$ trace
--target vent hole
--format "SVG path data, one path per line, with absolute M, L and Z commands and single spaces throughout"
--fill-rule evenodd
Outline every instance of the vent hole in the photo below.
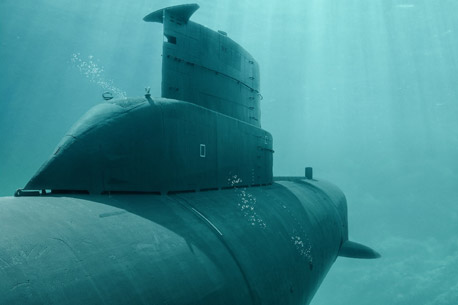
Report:
M 174 36 L 168 35 L 164 35 L 164 41 L 165 41 L 172 44 L 176 44 L 177 38 Z

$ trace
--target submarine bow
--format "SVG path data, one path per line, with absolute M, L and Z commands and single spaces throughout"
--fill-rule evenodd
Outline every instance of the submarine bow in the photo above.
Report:
M 0 199 L 0 304 L 276 304 L 297 305 L 308 304 L 337 257 L 376 258 L 380 255 L 370 248 L 348 240 L 347 202 L 344 194 L 333 184 L 315 179 L 310 169 L 301 177 L 272 177 L 273 146 L 271 134 L 261 128 L 259 66 L 252 56 L 223 32 L 216 32 L 190 20 L 199 5 L 188 4 L 160 9 L 145 17 L 144 21 L 163 23 L 164 33 L 162 76 L 162 96 L 114 99 L 93 107 L 66 134 L 51 156 L 26 185 L 13 196 Z

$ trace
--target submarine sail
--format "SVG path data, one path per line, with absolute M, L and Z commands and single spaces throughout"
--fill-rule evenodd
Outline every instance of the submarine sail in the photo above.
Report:
M 166 40 L 163 45 L 162 82 L 162 98 L 140 98 L 114 99 L 94 107 L 74 125 L 58 146 L 57 150 L 25 187 L 26 190 L 49 189 L 55 192 L 70 191 L 94 194 L 118 192 L 137 192 L 166 194 L 170 192 L 196 191 L 232 187 L 231 177 L 236 177 L 244 183 L 240 186 L 256 186 L 272 184 L 272 137 L 270 133 L 260 128 L 259 87 L 259 67 L 254 58 L 240 46 L 228 37 L 189 20 L 198 5 L 185 5 L 158 10 L 145 17 L 145 21 L 163 22 Z

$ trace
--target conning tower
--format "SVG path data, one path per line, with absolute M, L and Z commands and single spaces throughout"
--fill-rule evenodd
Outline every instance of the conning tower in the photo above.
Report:
M 41 192 L 61 193 L 76 192 L 96 194 L 113 192 L 166 194 L 176 192 L 214 190 L 239 186 L 258 186 L 272 183 L 272 136 L 260 127 L 260 117 L 259 68 L 252 56 L 223 32 L 215 32 L 188 19 L 198 8 L 198 4 L 187 4 L 161 9 L 146 16 L 143 20 L 163 23 L 166 40 L 163 45 L 162 84 L 162 98 L 152 98 L 149 94 L 139 98 L 114 99 L 93 107 L 69 130 L 50 158 L 27 184 L 24 190 L 45 190 Z

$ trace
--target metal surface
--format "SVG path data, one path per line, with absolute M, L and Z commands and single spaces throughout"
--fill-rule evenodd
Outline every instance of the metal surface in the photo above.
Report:
M 321 189 L 297 178 L 296 181 L 284 181 L 268 186 L 162 196 L 158 195 L 86 195 L 63 197 L 52 195 L 38 197 L 0 198 L 0 205 L 0 304 L 236 304 L 307 304 L 337 256 L 340 244 L 346 233 L 338 207 L 345 204 L 344 194 L 336 193 L 333 199 L 325 193 L 334 191 L 316 182 Z
M 191 103 L 160 98 L 129 98 L 111 101 L 93 107 L 74 125 L 61 142 L 52 156 L 28 183 L 25 188 L 29 190 L 84 191 L 93 194 L 116 191 L 129 192 L 155 192 L 163 194 L 181 191 L 193 191 L 231 187 L 234 177 L 242 182 L 242 186 L 263 185 L 272 183 L 272 137 L 268 132 L 249 124 Z M 202 144 L 205 148 L 205 156 L 201 155 Z
M 163 23 L 165 40 L 163 45 L 162 80 L 162 97 L 181 100 L 191 102 L 230 116 L 259 127 L 261 118 L 260 107 L 260 77 L 258 63 L 246 50 L 225 35 L 188 20 L 190 16 L 199 6 L 177 6 L 170 9 L 159 10 L 147 16 L 143 20 Z M 158 17 L 163 13 L 163 18 Z M 183 18 L 183 13 L 188 18 Z M 187 11 L 186 15 L 181 11 Z

